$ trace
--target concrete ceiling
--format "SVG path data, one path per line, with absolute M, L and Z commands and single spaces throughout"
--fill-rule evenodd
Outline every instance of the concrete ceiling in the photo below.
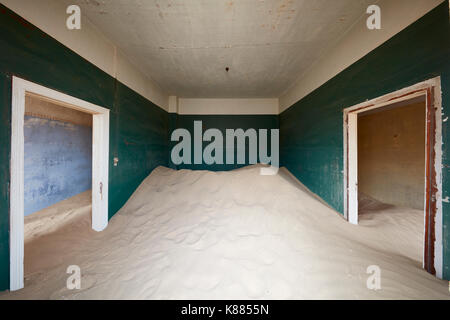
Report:
M 279 97 L 325 50 L 330 49 L 349 28 L 363 15 L 373 0 L 68 0 L 67 4 L 77 4 L 81 7 L 82 13 L 125 53 L 129 59 L 168 93 L 182 97 L 229 98 Z

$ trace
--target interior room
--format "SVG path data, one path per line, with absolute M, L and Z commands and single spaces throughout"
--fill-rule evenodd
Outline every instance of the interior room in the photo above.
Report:
M 39 260 L 58 260 L 58 253 L 52 258 L 48 252 L 44 256 L 41 248 L 52 250 L 52 245 L 36 247 L 37 239 L 73 222 L 81 216 L 90 216 L 92 205 L 91 193 L 92 183 L 92 115 L 60 105 L 37 96 L 27 95 L 25 99 L 24 134 L 24 238 L 25 245 L 24 266 L 24 277 L 30 276 L 42 264 Z
M 288 0 L 196 1 L 168 0 L 130 1 L 72 0 L 0 0 L 0 201 L 0 300 L 43 299 L 57 300 L 114 299 L 202 300 L 397 299 L 449 300 L 450 260 L 450 151 L 447 132 L 450 103 L 450 2 L 446 0 Z
M 426 107 L 424 99 L 419 97 L 415 99 L 364 112 L 358 115 L 358 188 L 359 220 L 361 224 L 370 223 L 377 223 L 378 219 L 385 219 L 393 224 L 392 229 L 406 227 L 416 240 L 409 243 L 416 261 L 422 262 L 424 238 L 424 211 L 425 191 L 426 129 Z
M 358 121 L 358 148 L 359 192 L 387 204 L 409 207 L 414 209 L 423 210 L 424 206 L 425 162 L 425 127 L 426 116 L 425 101 L 410 102 L 406 105 L 391 105 L 388 110 L 377 110 L 360 114 Z

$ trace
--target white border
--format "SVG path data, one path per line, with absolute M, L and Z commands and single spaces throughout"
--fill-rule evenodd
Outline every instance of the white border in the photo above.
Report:
M 358 224 L 358 212 L 357 201 L 358 203 L 357 173 L 354 168 L 357 168 L 357 154 L 352 156 L 357 150 L 357 129 L 353 125 L 358 123 L 348 118 L 360 112 L 364 112 L 417 97 L 427 95 L 427 89 L 434 89 L 435 123 L 435 143 L 434 147 L 435 155 L 435 161 L 434 166 L 436 174 L 436 182 L 437 186 L 436 199 L 435 234 L 435 252 L 434 265 L 437 277 L 442 279 L 443 269 L 443 256 L 442 233 L 443 224 L 442 217 L 442 105 L 441 80 L 439 76 L 434 78 L 414 85 L 356 105 L 345 109 L 343 113 L 344 153 L 344 217 L 351 223 Z M 348 162 L 352 165 L 348 166 L 353 168 L 350 173 L 346 163 Z M 347 147 L 353 148 L 348 153 L 349 160 L 347 160 Z M 372 105 L 371 107 L 365 108 L 358 111 L 356 110 L 368 105 Z M 348 206 L 347 208 L 347 188 L 349 193 Z M 413 94 L 407 94 L 414 91 L 419 91 Z M 347 176 L 349 182 L 347 185 Z
M 93 142 L 92 177 L 92 228 L 97 231 L 105 229 L 108 223 L 108 181 L 109 149 L 109 109 L 104 108 L 79 99 L 14 76 L 12 82 L 12 112 L 11 155 L 10 166 L 11 170 L 10 203 L 10 291 L 22 289 L 24 285 L 24 128 L 25 94 L 37 95 L 44 99 L 54 101 L 67 107 L 89 113 L 93 115 Z M 99 191 L 100 182 L 103 182 L 102 195 Z

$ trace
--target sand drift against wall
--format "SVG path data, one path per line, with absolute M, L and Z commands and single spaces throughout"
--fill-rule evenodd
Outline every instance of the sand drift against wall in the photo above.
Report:
M 359 226 L 350 225 L 334 211 L 323 204 L 283 169 L 275 176 L 260 176 L 258 165 L 227 172 L 176 170 L 159 167 L 145 180 L 123 208 L 111 220 L 107 230 L 98 234 L 90 229 L 90 219 L 87 215 L 73 224 L 36 240 L 42 242 L 39 253 L 49 263 L 26 277 L 24 290 L 2 295 L 1 298 L 89 299 L 93 298 L 224 299 L 339 298 L 424 298 L 428 299 L 449 298 L 448 282 L 437 279 L 423 271 L 414 244 L 418 237 L 410 231 L 421 223 L 414 215 L 392 214 L 389 219 L 371 220 Z M 66 268 L 73 264 L 81 266 L 82 289 L 70 291 L 66 289 Z M 381 290 L 375 291 L 366 288 L 367 276 L 366 270 L 369 265 L 378 265 L 381 269 Z M 40 257 L 36 254 L 28 259 L 29 264 Z M 52 254 L 58 257 L 58 264 L 51 263 Z M 393 224 L 404 226 L 398 229 L 392 229 Z

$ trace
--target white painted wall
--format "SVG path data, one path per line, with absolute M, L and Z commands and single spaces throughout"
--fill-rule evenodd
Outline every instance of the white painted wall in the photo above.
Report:
M 125 55 L 109 40 L 82 14 L 81 30 L 68 30 L 66 27 L 66 20 L 68 16 L 66 13 L 67 6 L 60 2 L 55 0 L 0 0 L 0 2 L 60 42 L 110 75 L 116 78 L 123 83 L 146 98 L 165 110 L 168 110 L 168 95 L 153 81 L 145 75 L 125 57 Z
M 201 114 L 206 115 L 210 114 L 231 115 L 242 115 L 249 114 L 253 115 L 274 114 L 278 114 L 279 104 L 278 99 L 274 98 L 248 99 L 207 99 L 185 98 L 178 98 L 178 114 Z
M 299 80 L 284 92 L 280 98 L 280 112 L 282 112 L 345 69 L 415 21 L 440 4 L 442 0 L 381 0 L 375 2 L 381 7 L 381 30 L 371 30 L 367 29 L 366 24 L 367 14 L 363 15 L 359 21 L 346 33 L 333 49 L 329 51 L 314 63 L 311 66 L 307 71 L 299 76 Z

